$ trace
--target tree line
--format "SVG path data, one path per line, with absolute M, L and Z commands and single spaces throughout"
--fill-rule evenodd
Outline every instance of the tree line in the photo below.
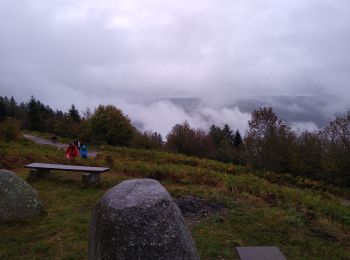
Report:
M 54 110 L 49 106 L 44 104 L 39 100 L 32 96 L 28 102 L 17 103 L 13 97 L 9 98 L 0 96 L 0 122 L 4 125 L 11 126 L 16 125 L 21 129 L 41 132 L 74 139 L 79 139 L 85 142 L 95 144 L 103 144 L 140 147 L 149 148 L 159 148 L 164 144 L 160 133 L 146 132 L 140 133 L 131 123 L 128 117 L 119 109 L 111 105 L 104 106 L 100 105 L 93 111 L 89 108 L 80 113 L 73 103 L 68 111 Z
M 93 111 L 87 109 L 81 114 L 73 104 L 67 112 L 54 110 L 33 97 L 28 102 L 18 104 L 14 98 L 0 97 L 0 133 L 3 137 L 10 136 L 15 126 L 33 131 L 48 132 L 55 135 L 72 138 L 78 138 L 85 142 L 97 144 L 104 144 L 166 150 L 193 156 L 252 166 L 256 168 L 279 173 L 289 173 L 319 180 L 324 180 L 333 184 L 343 186 L 350 186 L 350 110 L 346 115 L 339 116 L 329 123 L 325 128 L 315 131 L 305 131 L 297 133 L 283 120 L 276 115 L 271 107 L 264 107 L 254 111 L 248 123 L 249 127 L 243 137 L 239 130 L 234 130 L 227 124 L 222 127 L 213 124 L 208 131 L 192 128 L 187 121 L 174 126 L 164 141 L 158 132 L 139 132 L 131 123 L 128 117 L 119 109 L 111 105 L 105 106 L 101 105 Z

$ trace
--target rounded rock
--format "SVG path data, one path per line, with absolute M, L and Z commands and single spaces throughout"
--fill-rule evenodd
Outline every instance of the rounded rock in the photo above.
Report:
M 169 194 L 159 182 L 151 179 L 136 179 L 122 182 L 108 191 L 100 200 L 93 210 L 90 226 L 89 249 L 89 259 L 195 259 L 199 259 L 193 240 L 182 215 L 179 209 Z
M 6 222 L 18 220 L 25 220 L 32 217 L 39 215 L 43 210 L 43 206 L 38 196 L 36 191 L 26 182 L 12 172 L 4 169 L 0 169 L 0 222 Z

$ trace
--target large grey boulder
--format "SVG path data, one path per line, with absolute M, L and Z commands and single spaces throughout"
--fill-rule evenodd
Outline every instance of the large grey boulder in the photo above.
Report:
M 182 215 L 179 209 L 169 194 L 159 182 L 151 179 L 136 179 L 122 182 L 108 191 L 100 200 L 93 210 L 90 226 L 89 243 L 89 259 L 170 259 L 174 260 L 179 259 L 199 259 L 193 240 Z
M 35 216 L 39 214 L 43 211 L 43 206 L 39 199 L 36 191 L 27 183 L 15 174 L 12 172 L 6 170 L 0 169 L 0 222 L 4 222 L 16 220 L 24 220 Z

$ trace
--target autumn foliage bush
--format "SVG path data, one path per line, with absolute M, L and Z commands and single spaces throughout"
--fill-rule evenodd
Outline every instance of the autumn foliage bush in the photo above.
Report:
M 20 123 L 17 121 L 13 119 L 6 119 L 5 121 L 1 122 L 0 123 L 0 139 L 3 141 L 8 142 L 18 140 L 20 135 Z

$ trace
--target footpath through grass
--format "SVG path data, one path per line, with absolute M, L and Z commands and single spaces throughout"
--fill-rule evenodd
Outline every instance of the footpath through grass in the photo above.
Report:
M 126 179 L 144 177 L 154 178 L 160 181 L 174 197 L 193 195 L 209 200 L 223 202 L 228 209 L 226 213 L 205 218 L 191 230 L 198 250 L 202 259 L 235 259 L 234 246 L 274 245 L 279 247 L 288 259 L 350 259 L 350 208 L 340 204 L 332 194 L 316 190 L 286 187 L 275 184 L 251 174 L 248 169 L 238 166 L 167 153 L 133 149 L 108 147 L 95 158 L 84 161 L 80 159 L 74 163 L 98 166 L 111 166 L 111 172 L 102 175 L 102 182 L 96 187 L 83 188 L 81 184 L 81 173 L 54 172 L 50 178 L 29 183 L 37 190 L 45 206 L 46 214 L 30 221 L 0 224 L 0 259 L 87 259 L 88 231 L 91 211 L 95 204 L 105 191 Z M 0 167 L 12 170 L 24 179 L 29 171 L 23 168 L 24 164 L 33 162 L 66 163 L 63 151 L 51 147 L 36 145 L 28 141 L 21 141 L 10 143 L 0 143 Z

